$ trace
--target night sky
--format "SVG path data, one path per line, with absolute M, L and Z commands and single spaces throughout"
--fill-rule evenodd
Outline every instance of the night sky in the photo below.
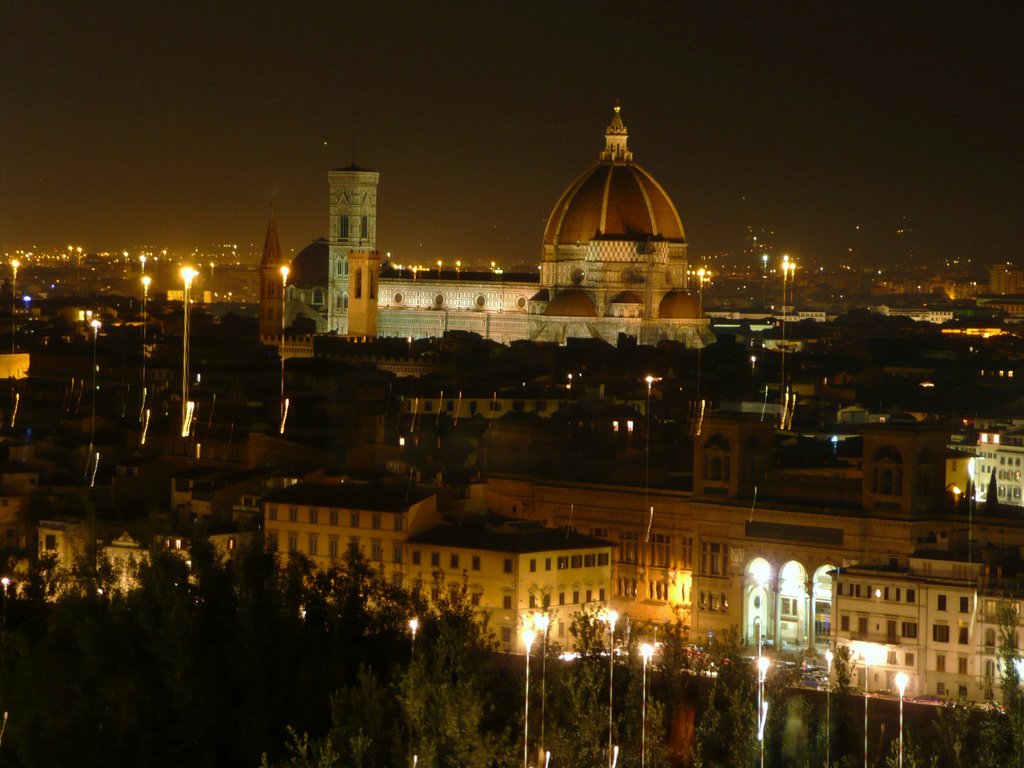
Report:
M 744 249 L 752 231 L 773 230 L 772 245 L 806 259 L 840 263 L 853 246 L 855 262 L 904 263 L 909 252 L 925 262 L 961 257 L 983 262 L 1019 257 L 1021 236 L 1024 77 L 1020 44 L 1024 7 L 1019 3 L 779 3 L 563 2 L 515 3 L 282 2 L 278 3 L 77 3 L 8 2 L 0 6 L 0 248 L 81 244 L 91 250 L 262 242 L 270 201 L 275 201 L 283 247 L 298 249 L 327 230 L 326 169 L 356 162 L 380 170 L 378 247 L 400 261 L 537 262 L 544 220 L 563 187 L 597 158 L 615 99 L 620 99 L 635 158 L 657 177 L 677 203 L 695 259 Z

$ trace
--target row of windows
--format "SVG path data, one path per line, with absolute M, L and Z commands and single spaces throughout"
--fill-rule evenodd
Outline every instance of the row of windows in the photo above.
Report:
M 669 584 L 662 580 L 653 580 L 647 582 L 647 599 L 663 601 L 669 600 Z M 624 578 L 618 578 L 618 595 L 625 597 L 636 598 L 638 595 L 638 583 L 636 579 Z
M 594 590 L 589 588 L 584 591 L 574 590 L 571 592 L 571 601 L 567 601 L 567 597 L 570 593 L 562 592 L 558 593 L 558 605 L 563 606 L 570 604 L 581 604 L 581 594 L 583 597 L 583 603 L 588 603 L 593 602 L 595 598 L 595 594 Z M 529 599 L 529 609 L 546 608 L 550 607 L 550 595 L 544 592 L 538 601 L 536 594 L 530 594 Z M 600 603 L 606 601 L 606 591 L 604 587 L 597 589 L 596 598 Z M 508 604 L 506 608 L 511 608 L 511 596 L 507 596 Z
M 448 566 L 451 569 L 457 569 L 461 568 L 462 558 L 460 553 L 449 553 Z M 440 568 L 442 560 L 440 552 L 430 552 L 430 566 L 433 568 Z M 481 557 L 473 554 L 470 558 L 470 567 L 472 571 L 477 571 L 481 570 Z M 422 565 L 422 552 L 415 549 L 412 553 L 412 565 L 417 566 Z M 510 558 L 504 558 L 503 563 L 503 571 L 506 573 L 513 573 L 513 560 Z
M 304 553 L 312 557 L 321 556 L 336 558 L 341 554 L 339 536 L 327 536 L 326 551 L 321 548 L 320 536 L 316 534 L 310 534 L 304 539 L 305 548 Z M 384 562 L 385 552 L 383 543 L 379 540 L 372 540 L 370 544 L 369 559 L 375 562 Z M 300 537 L 298 533 L 291 532 L 287 534 L 287 553 L 300 553 Z M 391 554 L 391 562 L 399 565 L 403 563 L 403 546 L 399 544 L 393 544 Z M 349 546 L 360 548 L 360 539 L 356 537 L 349 537 Z
M 901 602 L 916 603 L 916 588 L 886 587 L 872 589 L 870 584 L 836 582 L 836 591 L 838 596 L 881 599 L 887 601 Z M 944 602 L 946 597 L 940 596 Z M 944 606 L 939 610 L 945 610 Z
M 321 510 L 316 507 L 309 507 L 305 522 L 312 524 L 320 524 L 325 523 L 331 526 L 338 526 L 340 517 L 337 509 L 326 510 L 326 516 L 321 514 Z M 348 528 L 358 528 L 362 527 L 363 513 L 352 509 L 348 514 Z M 383 515 L 379 512 L 371 512 L 370 517 L 370 529 L 383 529 Z M 298 522 L 299 514 L 299 508 L 295 506 L 289 506 L 287 513 L 287 521 L 293 523 Z M 392 516 L 392 528 L 396 531 L 404 530 L 404 517 L 398 514 Z M 272 521 L 278 520 L 278 505 L 268 505 L 268 519 Z
M 609 557 L 608 553 L 596 553 L 583 555 L 557 556 L 557 570 L 575 569 L 583 567 L 589 568 L 597 566 L 602 567 L 609 565 Z M 534 559 L 530 559 L 530 571 L 534 573 L 537 569 L 537 561 Z M 545 558 L 545 571 L 551 570 L 551 558 Z
M 728 598 L 725 592 L 718 594 L 710 591 L 706 593 L 703 590 L 699 592 L 699 601 L 698 603 L 700 610 L 715 611 L 727 611 L 729 607 Z

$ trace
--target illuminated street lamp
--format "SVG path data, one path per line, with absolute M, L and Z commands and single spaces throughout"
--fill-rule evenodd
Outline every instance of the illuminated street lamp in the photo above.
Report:
M 533 618 L 533 623 L 537 630 L 541 631 L 542 647 L 542 695 L 541 710 L 542 714 L 541 719 L 540 742 L 541 751 L 545 753 L 545 727 L 546 705 L 546 646 L 550 621 L 550 617 L 545 613 L 536 613 Z
M 90 439 L 86 470 L 86 477 L 88 477 L 89 470 L 92 460 L 94 447 L 95 431 L 96 378 L 97 372 L 97 343 L 98 333 L 102 323 L 99 319 L 93 318 L 90 323 L 93 333 L 92 379 L 91 413 L 90 428 Z
M 535 634 L 534 630 L 530 628 L 526 628 L 522 634 L 524 644 L 526 651 L 525 680 L 524 721 L 523 732 L 523 768 L 528 768 L 528 735 L 529 701 L 529 683 L 530 661 L 530 653 L 532 645 L 535 639 Z
M 870 666 L 880 664 L 883 659 L 884 650 L 881 646 L 865 643 L 855 649 L 864 663 L 865 669 L 864 702 L 864 768 L 868 768 L 868 697 L 870 682 Z
M 143 291 L 142 332 L 142 361 L 141 365 L 142 385 L 142 406 L 140 410 L 140 420 L 141 422 L 145 404 L 146 396 L 147 392 L 146 387 L 146 342 L 148 319 L 148 291 L 151 284 L 151 277 L 148 275 L 143 275 L 141 280 Z
M 416 636 L 419 626 L 418 618 L 414 617 L 408 620 L 408 625 L 411 636 L 410 651 L 409 674 L 409 702 L 407 728 L 409 742 L 408 747 L 410 758 L 410 765 L 415 766 L 418 761 L 417 755 L 413 752 L 414 744 L 412 701 L 414 692 L 413 677 L 413 671 L 415 652 L 415 642 Z
M 16 284 L 17 274 L 20 264 L 19 259 L 12 259 L 10 263 L 12 271 L 12 333 L 11 348 L 12 356 L 15 352 L 16 326 Z
M 641 768 L 646 768 L 646 718 L 647 684 L 647 668 L 654 653 L 654 646 L 649 643 L 644 643 L 640 645 L 639 651 L 643 662 L 642 689 L 642 716 L 641 739 Z
M 187 266 L 180 269 L 180 275 L 183 281 L 184 288 L 183 295 L 183 357 L 182 380 L 182 408 L 181 437 L 188 437 L 190 432 L 192 407 L 189 401 L 189 355 L 190 311 L 190 296 L 192 281 L 198 274 L 196 270 Z
M 279 348 L 279 354 L 281 370 L 280 383 L 280 434 L 284 433 L 287 410 L 285 395 L 285 358 L 284 353 L 286 322 L 286 298 L 285 293 L 287 285 L 287 281 L 290 271 L 288 265 L 282 265 L 279 270 L 282 279 L 281 324 L 281 338 Z
M 764 700 L 764 685 L 767 673 L 770 666 L 770 660 L 764 656 L 759 656 L 757 660 L 758 678 L 758 687 L 757 738 L 759 743 L 760 757 L 760 767 L 764 768 L 764 729 L 766 721 L 768 706 L 767 701 Z
M 899 711 L 899 756 L 898 767 L 902 768 L 903 764 L 903 704 L 905 692 L 909 679 L 906 673 L 902 671 L 896 674 L 894 681 L 898 689 L 900 698 Z
M 826 691 L 826 766 L 831 766 L 830 755 L 830 704 L 831 682 L 831 670 L 834 654 L 831 649 L 828 649 L 825 654 L 827 665 L 828 675 Z
M 608 715 L 608 763 L 610 768 L 614 765 L 616 751 L 613 747 L 613 688 L 614 666 L 614 635 L 615 625 L 618 619 L 618 613 L 613 610 L 609 610 L 604 615 L 604 620 L 608 623 L 609 631 L 609 692 Z

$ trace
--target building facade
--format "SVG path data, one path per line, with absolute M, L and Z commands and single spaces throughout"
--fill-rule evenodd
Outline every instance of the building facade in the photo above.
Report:
M 614 344 L 623 334 L 646 344 L 673 339 L 695 348 L 714 341 L 698 297 L 687 292 L 687 242 L 679 214 L 667 193 L 648 171 L 633 161 L 626 129 L 616 106 L 598 162 L 570 184 L 557 201 L 544 230 L 538 275 L 506 275 L 493 265 L 490 272 L 463 272 L 459 263 L 446 269 L 385 265 L 376 295 L 376 332 L 383 336 L 423 338 L 443 335 L 446 331 L 468 331 L 504 343 L 526 339 L 562 343 L 571 338 L 599 338 Z M 354 165 L 329 172 L 329 237 L 302 251 L 293 262 L 287 305 L 287 324 L 302 316 L 311 322 L 310 331 L 350 335 L 351 254 L 377 251 L 376 213 L 379 173 Z M 362 321 L 360 330 L 372 326 Z

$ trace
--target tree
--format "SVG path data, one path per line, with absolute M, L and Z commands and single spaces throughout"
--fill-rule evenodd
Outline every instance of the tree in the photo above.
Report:
M 842 695 L 849 693 L 852 685 L 853 676 L 856 666 L 856 661 L 852 656 L 849 645 L 838 645 L 833 660 L 833 670 L 834 686 L 830 679 L 829 684 L 833 686 L 834 693 Z

